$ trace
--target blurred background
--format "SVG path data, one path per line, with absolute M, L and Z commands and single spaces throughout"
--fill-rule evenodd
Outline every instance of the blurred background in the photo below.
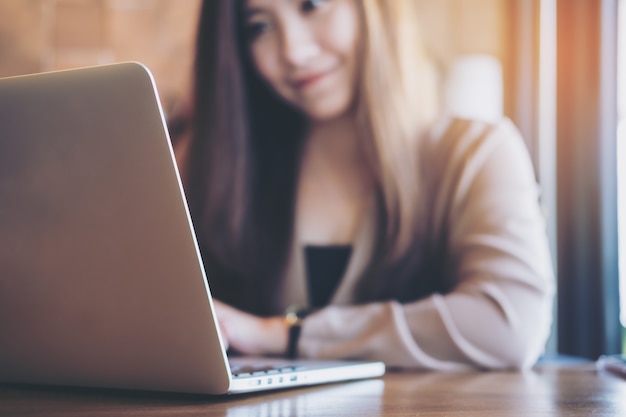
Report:
M 626 279 L 621 280 L 621 323 L 619 265 L 626 270 L 626 78 L 626 0 L 415 0 L 420 6 L 422 32 L 439 78 L 446 108 L 460 115 L 492 120 L 505 115 L 518 125 L 526 141 L 542 191 L 542 204 L 548 220 L 548 231 L 558 279 L 558 293 L 554 328 L 548 351 L 593 358 L 603 353 L 615 353 L 625 349 L 624 328 L 626 321 Z M 167 116 L 174 119 L 188 102 L 195 36 L 200 0 L 1 0 L 0 5 L 0 77 L 132 60 L 144 63 L 153 71 Z M 622 237 L 622 256 L 618 256 L 618 228 Z
M 165 107 L 170 112 L 176 112 L 177 106 L 187 98 L 193 54 L 194 39 L 200 0 L 3 0 L 0 4 L 0 77 L 130 60 L 140 61 L 147 65 L 155 75 Z M 498 95 L 499 63 L 505 53 L 503 31 L 505 9 L 503 0 L 418 0 L 422 11 L 425 38 L 440 70 L 447 70 L 459 55 L 480 54 L 496 59 L 485 58 L 485 62 L 468 61 L 459 66 L 467 67 L 468 74 L 482 75 L 471 68 L 472 62 L 487 69 L 496 79 L 494 94 Z M 491 112 L 501 112 L 501 97 L 497 96 L 489 106 Z M 457 70 L 457 84 L 467 74 Z
M 163 100 L 169 111 L 174 111 L 180 100 L 187 94 L 193 51 L 193 44 L 198 10 L 200 2 L 195 0 L 4 0 L 0 2 L 0 77 L 132 60 L 146 64 L 154 73 Z

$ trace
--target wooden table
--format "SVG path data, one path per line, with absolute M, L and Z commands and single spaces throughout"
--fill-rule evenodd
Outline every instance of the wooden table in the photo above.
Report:
M 242 396 L 214 397 L 85 389 L 0 385 L 0 416 L 188 416 L 266 417 L 279 416 L 395 416 L 498 416 L 626 416 L 626 380 L 608 374 L 596 372 L 592 364 L 573 366 L 547 366 L 527 372 L 425 373 L 388 373 L 383 379 L 371 380 Z

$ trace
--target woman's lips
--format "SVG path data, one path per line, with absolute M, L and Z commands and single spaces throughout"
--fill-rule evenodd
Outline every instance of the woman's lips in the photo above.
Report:
M 332 72 L 332 70 L 311 74 L 298 78 L 292 82 L 293 85 L 296 89 L 301 90 L 311 86 L 315 84 L 319 81 L 324 78 Z

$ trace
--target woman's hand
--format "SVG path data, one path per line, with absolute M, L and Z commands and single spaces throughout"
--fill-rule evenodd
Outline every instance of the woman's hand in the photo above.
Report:
M 247 355 L 282 355 L 286 353 L 288 338 L 288 332 L 283 317 L 274 317 L 264 318 L 252 315 L 236 309 L 219 301 L 214 300 L 214 305 L 223 340 L 226 344 L 228 348 Z

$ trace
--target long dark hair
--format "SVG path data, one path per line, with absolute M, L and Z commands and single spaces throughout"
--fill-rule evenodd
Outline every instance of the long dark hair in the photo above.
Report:
M 194 130 L 187 163 L 186 185 L 190 208 L 199 239 L 202 254 L 210 281 L 212 292 L 219 298 L 238 307 L 261 314 L 270 314 L 278 279 L 280 279 L 290 243 L 294 213 L 294 199 L 304 121 L 301 115 L 281 102 L 255 74 L 249 61 L 246 35 L 243 30 L 239 1 L 210 1 L 202 3 L 196 49 L 193 126 Z
M 291 245 L 300 160 L 306 125 L 305 117 L 282 101 L 257 75 L 251 62 L 242 20 L 241 0 L 205 0 L 202 6 L 197 39 L 193 131 L 184 181 L 212 292 L 221 300 L 257 314 L 275 314 L 277 292 Z M 395 270 L 401 265 L 415 265 L 408 253 L 416 248 L 415 240 L 424 208 L 418 203 L 419 181 L 415 175 L 416 153 L 412 145 L 425 123 L 427 91 L 413 81 L 420 68 L 420 52 L 409 30 L 415 22 L 407 16 L 414 0 L 365 0 L 359 4 L 367 35 L 362 52 L 364 69 L 357 93 L 357 113 L 363 145 L 376 178 L 376 192 L 379 199 L 379 227 L 376 253 L 368 269 L 370 275 Z M 363 292 L 365 298 L 376 298 L 376 294 L 385 294 L 385 288 L 370 284 Z

